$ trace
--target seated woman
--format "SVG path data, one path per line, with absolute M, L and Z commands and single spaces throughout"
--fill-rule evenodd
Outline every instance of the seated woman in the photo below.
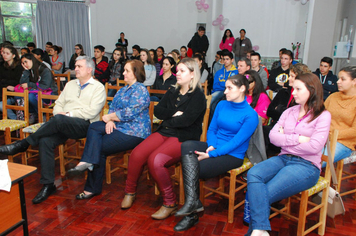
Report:
M 76 196 L 77 200 L 87 199 L 92 197 L 101 193 L 102 189 L 103 177 L 105 173 L 106 158 L 108 155 L 132 149 L 150 135 L 150 130 L 151 126 L 149 114 L 149 106 L 150 102 L 148 92 L 146 88 L 142 83 L 145 79 L 144 68 L 142 62 L 135 60 L 126 62 L 124 73 L 124 80 L 128 84 L 117 92 L 112 102 L 109 110 L 109 114 L 102 117 L 102 121 L 95 122 L 90 125 L 88 130 L 86 143 L 80 163 L 74 168 L 67 172 L 76 172 L 90 169 L 84 189 L 84 191 Z
M 186 46 L 182 46 L 180 49 L 180 60 L 181 60 L 186 57 L 187 57 L 187 47 Z
M 150 49 L 149 52 L 152 59 L 154 63 L 154 65 L 156 69 L 156 78 L 160 75 L 161 67 L 160 63 L 158 61 L 157 54 L 155 49 Z
M 198 63 L 201 75 L 200 83 L 204 83 L 207 79 L 209 74 L 207 70 L 203 67 L 203 56 L 200 54 L 195 54 L 193 57 L 197 63 Z
M 272 157 L 256 165 L 250 169 L 247 175 L 247 192 L 250 205 L 250 226 L 247 235 L 257 236 L 262 235 L 269 235 L 266 230 L 271 230 L 269 219 L 270 213 L 270 205 L 275 202 L 279 201 L 305 190 L 315 185 L 319 178 L 321 166 L 321 154 L 329 134 L 331 116 L 329 112 L 325 110 L 323 102 L 323 88 L 317 76 L 311 73 L 308 73 L 297 76 L 293 84 L 294 89 L 293 94 L 295 101 L 298 105 L 291 107 L 284 111 L 277 123 L 270 132 L 270 139 L 273 144 L 281 147 L 281 153 L 277 156 Z
M 141 61 L 144 63 L 145 72 L 146 76 L 146 79 L 144 83 L 145 86 L 150 86 L 154 84 L 156 77 L 156 68 L 149 52 L 147 49 L 141 49 L 140 56 Z
M 356 78 L 356 66 L 349 66 L 341 69 L 338 75 L 339 78 L 337 82 L 339 92 L 334 93 L 329 96 L 325 102 L 326 109 L 330 112 L 332 117 L 330 130 L 339 129 L 338 140 L 335 152 L 334 163 L 340 160 L 350 156 L 352 151 L 354 151 L 356 147 Z
M 29 107 L 30 113 L 33 113 L 37 115 L 38 111 L 37 92 L 40 91 L 45 94 L 57 94 L 58 90 L 57 85 L 53 79 L 53 75 L 51 71 L 47 66 L 40 62 L 35 58 L 33 54 L 24 54 L 21 58 L 22 65 L 24 69 L 23 73 L 20 80 L 20 84 L 15 87 L 15 91 L 29 90 Z
M 110 73 L 110 77 L 108 83 L 111 85 L 116 85 L 117 81 L 117 79 L 122 79 L 123 77 L 124 66 L 123 65 L 123 48 L 121 47 L 117 47 L 119 48 L 115 48 L 112 54 L 112 57 L 109 63 L 108 68 L 108 69 Z M 114 89 L 110 89 L 108 92 L 108 97 L 114 97 L 115 93 L 116 95 L 117 90 Z
M 74 48 L 75 49 L 75 53 L 71 56 L 69 64 L 69 68 L 70 70 L 74 70 L 75 68 L 75 61 L 78 56 L 84 56 L 85 54 L 83 48 L 84 47 L 80 44 L 76 44 Z
M 20 53 L 21 56 L 28 53 L 30 53 L 32 52 L 28 49 L 30 48 L 21 48 Z
M 158 63 L 162 66 L 161 67 L 163 66 L 163 61 L 165 57 L 164 54 L 165 52 L 163 47 L 162 46 L 158 46 L 160 47 L 157 47 L 156 51 Z
M 307 65 L 299 63 L 290 66 L 289 75 L 289 87 L 280 89 L 268 107 L 267 112 L 267 116 L 271 118 L 270 124 L 266 126 L 263 126 L 263 130 L 266 149 L 269 156 L 278 154 L 280 152 L 280 148 L 275 146 L 269 142 L 269 135 L 270 131 L 277 122 L 283 112 L 288 108 L 296 105 L 292 92 L 293 92 L 293 84 L 295 80 L 296 76 L 311 72 Z
M 176 63 L 177 61 L 177 65 L 180 61 L 182 59 L 180 57 L 180 53 L 178 49 L 173 49 L 171 53 L 172 53 L 173 57 L 173 58 L 177 58 Z
M 53 70 L 55 74 L 61 74 L 62 72 L 63 67 L 64 59 L 60 53 L 61 53 L 62 49 L 62 47 L 54 45 L 50 48 L 50 55 L 51 53 L 50 59 L 52 67 L 52 71 Z
M 2 89 L 5 88 L 10 91 L 14 91 L 15 86 L 19 83 L 21 76 L 23 72 L 23 68 L 21 65 L 21 61 L 18 54 L 17 50 L 13 46 L 9 45 L 4 45 L 2 48 L 2 53 L 3 63 L 0 63 L 0 79 L 1 77 L 0 84 L 0 112 L 4 111 L 3 110 L 2 101 Z M 8 109 L 8 118 L 11 119 L 16 120 L 17 116 L 11 109 Z M 14 105 L 16 101 L 12 96 L 7 99 L 7 104 Z
M 267 114 L 267 109 L 271 102 L 269 98 L 264 89 L 262 81 L 257 71 L 251 70 L 249 70 L 245 72 L 246 79 L 247 78 L 249 83 L 249 87 L 247 97 L 247 101 L 262 119 L 262 124 L 265 124 L 268 118 Z
M 152 87 L 152 89 L 164 90 L 168 90 L 172 85 L 176 84 L 177 81 L 176 76 L 173 75 L 173 71 L 177 70 L 175 68 L 176 64 L 173 58 L 171 57 L 166 57 L 163 61 L 163 74 L 158 77 Z M 151 96 L 151 101 L 159 101 L 163 96 L 163 94 L 156 94 L 153 96 Z
M 38 48 L 32 50 L 32 53 L 37 60 L 44 64 L 51 70 L 51 64 L 50 59 L 47 53 L 45 53 L 42 49 Z
M 253 109 L 247 102 L 245 98 L 248 92 L 249 83 L 245 76 L 238 74 L 228 78 L 225 84 L 226 88 L 224 92 L 226 96 L 226 100 L 221 101 L 217 106 L 207 133 L 207 142 L 193 141 L 187 141 L 182 144 L 182 165 L 185 196 L 185 204 L 176 214 L 176 216 L 185 216 L 174 228 L 175 231 L 181 231 L 186 230 L 195 225 L 199 221 L 197 212 L 203 211 L 203 206 L 199 199 L 199 179 L 205 179 L 212 178 L 225 173 L 230 170 L 238 167 L 242 165 L 244 157 L 249 145 L 249 141 L 259 122 L 257 113 Z
M 125 197 L 121 204 L 122 209 L 126 209 L 131 207 L 135 199 L 138 179 L 140 178 L 144 165 L 147 164 L 149 172 L 157 183 L 163 198 L 163 206 L 154 214 L 151 217 L 155 219 L 165 219 L 175 212 L 177 208 L 176 196 L 174 192 L 168 167 L 180 161 L 181 151 L 181 143 L 187 140 L 199 140 L 202 130 L 202 123 L 206 107 L 206 101 L 199 82 L 200 78 L 198 66 L 193 59 L 185 58 L 178 64 L 177 82 L 176 86 L 168 90 L 154 110 L 155 116 L 163 121 L 155 133 L 151 135 L 133 150 L 129 159 L 129 165 L 125 191 Z

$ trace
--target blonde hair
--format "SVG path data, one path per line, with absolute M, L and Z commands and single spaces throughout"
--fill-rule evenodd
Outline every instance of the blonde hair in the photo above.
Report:
M 194 75 L 192 79 L 189 84 L 189 91 L 187 92 L 191 92 L 195 91 L 196 88 L 202 89 L 200 81 L 201 76 L 200 74 L 200 70 L 198 64 L 194 59 L 190 58 L 184 58 L 179 62 L 178 66 L 180 64 L 184 64 L 189 70 L 189 71 L 194 73 Z M 174 86 L 177 88 L 181 87 L 177 84 Z

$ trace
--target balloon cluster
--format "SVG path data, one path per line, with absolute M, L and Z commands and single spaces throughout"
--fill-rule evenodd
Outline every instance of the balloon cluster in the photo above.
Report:
M 215 26 L 219 26 L 219 28 L 220 30 L 224 30 L 225 26 L 229 23 L 229 19 L 223 17 L 223 15 L 219 15 L 217 19 L 212 22 L 212 25 Z
M 203 11 L 207 12 L 207 10 L 209 7 L 209 5 L 205 3 L 205 0 L 199 0 L 195 2 L 198 10 L 205 10 Z

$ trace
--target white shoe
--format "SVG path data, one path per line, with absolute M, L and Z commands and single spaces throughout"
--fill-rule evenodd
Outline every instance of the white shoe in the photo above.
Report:
M 253 230 L 251 236 L 269 236 L 269 233 L 267 231 L 263 230 Z

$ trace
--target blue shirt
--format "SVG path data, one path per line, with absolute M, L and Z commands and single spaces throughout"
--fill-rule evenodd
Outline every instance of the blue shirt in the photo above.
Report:
M 139 137 L 144 139 L 148 137 L 151 133 L 151 123 L 149 115 L 150 96 L 146 88 L 142 83 L 137 82 L 132 85 L 123 87 L 119 90 L 114 97 L 109 109 L 109 114 L 115 112 L 120 121 L 115 123 L 117 130 L 128 135 Z
M 245 99 L 243 102 L 237 103 L 223 100 L 218 103 L 208 130 L 207 139 L 208 146 L 212 146 L 216 149 L 209 152 L 209 157 L 216 157 L 224 155 L 230 155 L 238 158 L 243 159 L 248 148 L 249 141 L 257 126 L 259 121 L 258 116 L 254 109 L 249 105 Z
M 214 76 L 214 80 L 212 92 L 213 93 L 217 91 L 224 91 L 225 89 L 225 83 L 228 78 L 234 75 L 238 75 L 238 71 L 234 65 L 232 65 L 229 71 L 227 71 L 225 66 L 216 72 Z

